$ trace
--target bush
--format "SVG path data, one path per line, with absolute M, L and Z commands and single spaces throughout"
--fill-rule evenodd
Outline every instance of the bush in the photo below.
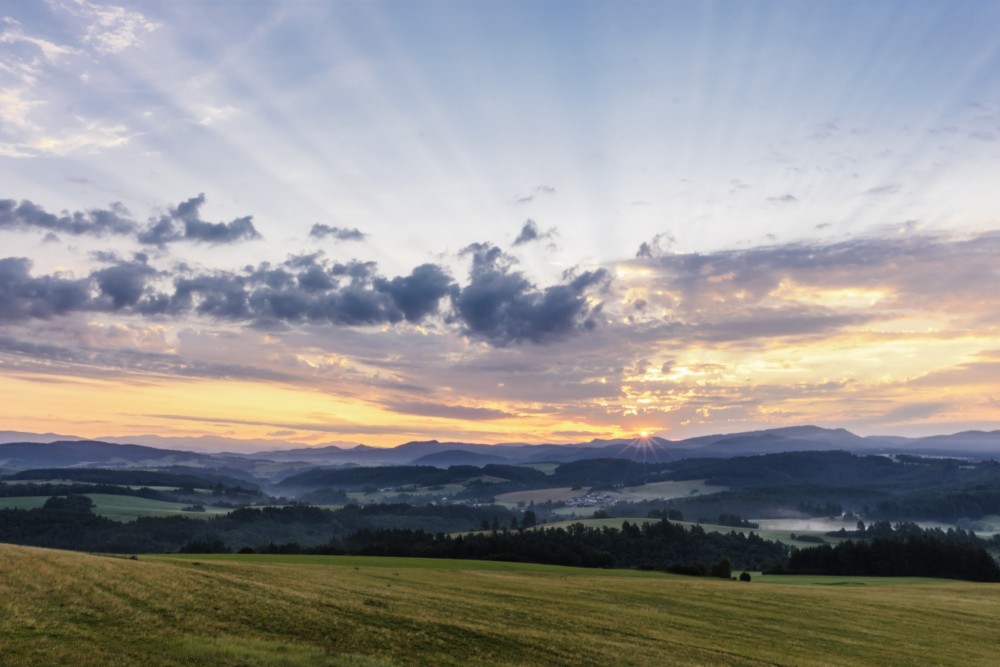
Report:
M 732 568 L 731 563 L 728 558 L 721 558 L 713 564 L 709 572 L 710 576 L 726 579 L 730 579 Z

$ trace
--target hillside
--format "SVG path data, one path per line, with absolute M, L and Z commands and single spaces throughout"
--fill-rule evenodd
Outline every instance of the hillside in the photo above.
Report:
M 123 559 L 0 545 L 0 653 L 8 664 L 25 666 L 67 664 L 83 667 L 113 664 L 174 665 L 608 665 L 780 664 L 813 665 L 931 664 L 948 665 L 991 664 L 1000 648 L 1000 637 L 989 631 L 1000 611 L 1000 600 L 993 586 L 949 582 L 856 580 L 852 586 L 790 585 L 757 576 L 751 583 L 694 579 L 652 573 L 592 571 L 516 564 L 357 558 L 213 557 Z

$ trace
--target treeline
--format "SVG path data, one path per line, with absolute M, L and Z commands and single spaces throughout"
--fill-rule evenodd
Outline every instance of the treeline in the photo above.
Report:
M 49 498 L 41 508 L 29 510 L 0 510 L 0 542 L 111 553 L 240 551 L 274 553 L 344 553 L 364 555 L 505 560 L 591 567 L 637 568 L 719 576 L 733 568 L 784 573 L 942 577 L 1000 582 L 1000 568 L 983 547 L 997 545 L 996 537 L 989 543 L 964 530 L 924 530 L 913 524 L 858 526 L 857 540 L 799 550 L 743 532 L 713 533 L 696 526 L 687 528 L 665 519 L 641 524 L 625 521 L 620 529 L 573 524 L 565 528 L 529 528 L 528 511 L 519 516 L 502 507 L 379 505 L 350 505 L 334 511 L 307 505 L 240 508 L 226 515 L 202 520 L 181 517 L 145 517 L 126 524 L 95 515 L 91 499 L 81 495 Z M 450 536 L 448 532 L 471 531 L 488 524 L 493 529 Z
M 351 535 L 338 545 L 345 554 L 498 560 L 590 567 L 668 570 L 686 566 L 693 572 L 709 574 L 713 565 L 725 559 L 735 568 L 762 569 L 779 565 L 787 560 L 789 548 L 779 542 L 766 540 L 755 534 L 705 532 L 699 525 L 688 528 L 664 520 L 639 524 L 625 522 L 621 529 L 573 524 L 565 528 L 540 528 L 533 530 L 483 532 L 454 537 L 417 531 L 393 530 L 363 530 Z
M 675 480 L 704 479 L 709 483 L 729 487 L 726 492 L 675 499 L 664 505 L 679 509 L 688 515 L 707 516 L 718 513 L 738 512 L 764 518 L 786 516 L 791 510 L 804 517 L 835 516 L 844 511 L 863 515 L 867 518 L 899 521 L 917 519 L 942 521 L 973 520 L 1000 512 L 1000 463 L 992 460 L 976 462 L 903 455 L 892 458 L 881 456 L 860 456 L 841 451 L 795 452 L 723 459 L 690 459 L 671 462 L 663 477 Z
M 489 464 L 482 467 L 467 465 L 456 465 L 445 469 L 429 466 L 388 466 L 345 468 L 317 468 L 294 474 L 278 483 L 275 487 L 280 489 L 327 488 L 337 488 L 349 490 L 362 490 L 366 488 L 381 488 L 407 486 L 427 487 L 458 483 L 484 476 L 517 482 L 538 481 L 545 479 L 546 475 L 538 470 L 528 467 L 508 465 Z
M 688 459 L 672 462 L 667 477 L 677 480 L 704 479 L 710 484 L 724 485 L 734 490 L 755 487 L 794 485 L 798 486 L 819 485 L 825 486 L 876 487 L 889 489 L 941 487 L 958 484 L 972 486 L 993 483 L 1000 479 L 1000 465 L 995 461 L 986 461 L 973 464 L 953 459 L 924 458 L 915 456 L 901 456 L 894 459 L 877 455 L 856 455 L 841 451 L 801 451 L 753 456 L 742 456 L 725 459 Z
M 426 466 L 394 466 L 343 468 L 317 468 L 294 474 L 278 483 L 275 488 L 303 493 L 309 490 L 322 489 L 363 490 L 408 487 L 429 487 L 460 484 L 467 488 L 455 494 L 455 498 L 473 498 L 498 494 L 518 489 L 551 487 L 555 486 L 606 487 L 638 485 L 658 479 L 667 464 L 635 462 L 623 459 L 593 459 L 560 464 L 550 476 L 529 466 L 490 464 L 479 467 L 471 465 L 456 465 L 445 468 Z
M 905 576 L 947 578 L 986 582 L 1000 582 L 1000 570 L 995 559 L 985 550 L 970 543 L 944 540 L 929 534 L 889 538 L 877 538 L 869 542 L 849 540 L 835 546 L 825 545 L 798 550 L 792 553 L 785 568 L 778 568 L 769 572 L 775 574 L 796 574 L 901 577 Z
M 464 506 L 350 505 L 332 511 L 308 505 L 292 505 L 276 507 L 243 507 L 223 516 L 204 518 L 192 518 L 184 516 L 160 517 L 142 517 L 130 522 L 118 522 L 93 514 L 93 502 L 84 495 L 71 495 L 64 498 L 50 498 L 40 509 L 0 509 L 0 541 L 26 545 L 100 552 L 127 553 L 172 552 L 191 542 L 212 543 L 221 542 L 228 549 L 254 548 L 273 542 L 283 544 L 293 543 L 308 547 L 329 543 L 364 528 L 425 530 L 434 533 L 478 530 L 483 522 L 510 525 L 515 517 L 512 511 L 502 506 L 470 507 Z
M 15 481 L 60 480 L 97 484 L 152 487 L 156 486 L 195 489 L 237 489 L 245 493 L 259 491 L 259 486 L 248 481 L 209 471 L 199 471 L 198 475 L 157 470 L 84 468 L 47 468 L 20 471 L 9 475 L 3 479 Z
M 210 492 L 201 492 L 189 487 L 172 490 L 153 489 L 145 486 L 139 488 L 103 483 L 45 482 L 18 482 L 15 483 L 0 484 L 0 497 L 50 497 L 71 495 L 100 494 L 136 497 L 167 502 L 209 502 L 228 507 L 262 501 L 266 497 L 260 491 L 239 487 L 226 487 L 218 483 Z
M 64 496 L 69 495 L 96 494 L 116 495 L 140 497 L 148 499 L 169 501 L 174 499 L 173 494 L 144 487 L 136 489 L 123 486 L 109 484 L 71 483 L 50 483 L 20 482 L 16 484 L 0 484 L 0 497 Z
M 954 492 L 929 493 L 923 492 L 912 493 L 905 497 L 893 500 L 886 500 L 876 503 L 873 510 L 869 512 L 869 516 L 894 520 L 905 519 L 923 519 L 943 521 L 953 521 L 964 518 L 977 519 L 987 515 L 1000 514 L 1000 491 L 995 488 L 971 489 Z

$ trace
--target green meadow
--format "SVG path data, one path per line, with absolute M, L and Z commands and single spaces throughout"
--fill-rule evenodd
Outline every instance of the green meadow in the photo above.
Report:
M 168 516 L 179 515 L 195 518 L 203 518 L 230 513 L 232 509 L 222 508 L 206 507 L 204 512 L 183 511 L 189 504 L 148 499 L 135 496 L 103 494 L 86 494 L 94 503 L 93 512 L 97 514 L 116 521 L 131 521 L 144 516 Z M 19 496 L 15 497 L 0 498 L 0 509 L 32 509 L 42 507 L 49 496 Z
M 649 572 L 581 569 L 505 563 L 351 557 L 241 556 L 140 556 L 138 560 L 0 545 L 0 654 L 3 665 L 611 665 L 994 665 L 1000 646 L 995 620 L 1000 614 L 1000 588 L 990 585 L 921 579 L 900 580 L 755 577 L 751 583 L 674 576 Z

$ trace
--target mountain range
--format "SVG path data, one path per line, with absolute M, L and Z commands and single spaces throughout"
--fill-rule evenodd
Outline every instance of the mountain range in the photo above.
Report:
M 888 436 L 859 436 L 843 429 L 829 429 L 812 426 L 797 426 L 738 433 L 704 436 L 676 441 L 659 438 L 597 440 L 573 444 L 534 444 L 512 443 L 492 445 L 460 442 L 414 441 L 386 449 L 351 443 L 250 452 L 207 452 L 196 446 L 203 442 L 174 439 L 153 440 L 158 445 L 80 439 L 71 436 L 0 431 L 0 470 L 70 467 L 104 467 L 211 468 L 237 475 L 259 475 L 270 466 L 278 465 L 283 472 L 319 466 L 340 466 L 419 465 L 436 466 L 534 463 L 551 462 L 558 463 L 597 458 L 623 458 L 642 461 L 664 461 L 700 457 L 724 457 L 796 451 L 842 450 L 860 454 L 913 454 L 979 459 L 1000 456 L 1000 431 L 973 431 L 919 438 Z M 163 447 L 167 440 L 174 447 Z

